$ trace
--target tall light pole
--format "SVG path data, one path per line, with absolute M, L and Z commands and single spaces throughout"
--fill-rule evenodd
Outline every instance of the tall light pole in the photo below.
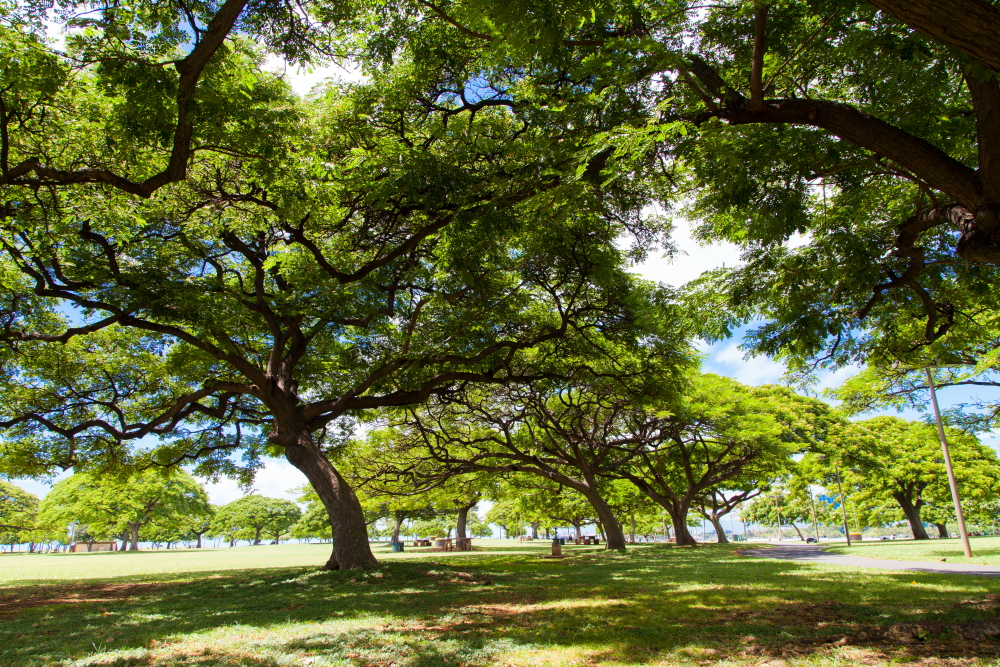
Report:
M 951 493 L 964 552 L 966 558 L 972 558 L 971 546 L 966 528 L 958 489 L 946 436 L 936 396 L 936 390 L 931 371 L 929 366 L 924 368 L 930 391 L 935 420 L 940 441 Z
M 818 525 L 815 504 L 815 500 L 810 486 L 808 489 L 811 503 L 811 509 L 814 528 L 814 533 L 818 545 L 819 541 Z
M 850 548 L 851 542 L 845 499 L 842 488 L 842 482 L 838 463 L 831 457 L 821 453 L 818 458 L 828 460 L 832 462 L 834 466 L 838 489 L 839 498 L 841 506 L 844 532 L 847 544 Z
M 843 494 L 841 476 L 839 470 L 839 465 L 834 461 L 835 472 L 838 486 L 838 492 L 840 499 L 845 536 L 849 548 L 851 545 L 851 541 L 848 522 L 848 518 L 846 510 L 846 500 Z
M 781 520 L 780 509 L 778 501 L 781 495 L 774 495 L 770 497 L 775 501 L 775 505 L 777 517 L 778 541 L 783 541 L 782 529 Z

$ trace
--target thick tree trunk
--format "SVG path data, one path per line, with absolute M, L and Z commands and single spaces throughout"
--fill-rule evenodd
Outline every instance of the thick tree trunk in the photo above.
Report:
M 197 541 L 196 548 L 200 549 L 203 548 L 203 533 L 199 532 L 200 533 L 196 533 L 197 537 Z
M 949 536 L 947 529 L 947 525 L 943 523 L 934 523 L 938 530 L 938 534 L 939 538 L 948 538 Z
M 405 514 L 399 510 L 394 513 L 394 526 L 391 538 L 391 542 L 399 542 L 401 527 L 405 519 Z
M 286 438 L 282 433 L 282 427 L 279 423 L 276 433 L 270 435 L 273 441 L 284 445 L 287 460 L 304 474 L 322 501 L 329 515 L 333 537 L 333 553 L 324 568 L 328 569 L 360 569 L 377 565 L 377 561 L 371 551 L 362 507 L 352 488 L 317 447 L 310 434 L 301 429 Z
M 255 529 L 254 539 L 253 540 L 252 545 L 255 546 L 259 545 L 262 531 L 262 527 L 258 525 Z
M 588 489 L 584 494 L 596 513 L 604 530 L 605 536 L 605 549 L 623 552 L 627 549 L 623 529 L 606 501 L 595 491 Z
M 577 540 L 581 539 L 581 532 L 582 534 L 581 523 L 578 521 L 573 521 L 572 524 L 574 528 L 575 533 L 575 537 Z
M 894 498 L 904 514 L 910 527 L 914 540 L 926 540 L 930 539 L 927 533 L 920 516 L 920 508 L 912 503 L 908 498 L 899 494 L 893 494 Z
M 679 546 L 692 546 L 697 545 L 697 541 L 689 531 L 687 523 L 687 518 L 690 508 L 682 503 L 671 503 L 671 507 L 666 508 L 670 515 L 675 535 L 675 544 Z
M 791 524 L 791 525 L 796 532 L 800 540 L 804 542 L 805 538 L 797 526 L 794 522 L 794 520 Z
M 139 551 L 139 530 L 140 526 L 139 523 L 128 523 L 130 534 L 130 542 L 129 551 Z
M 711 515 L 710 519 L 715 529 L 717 536 L 717 543 L 722 544 L 728 544 L 729 542 L 722 525 L 721 518 L 717 515 Z
M 456 533 L 455 535 L 456 539 L 461 539 L 467 537 L 466 532 L 468 513 L 471 507 L 466 506 L 462 507 L 458 507 L 458 511 L 456 525 Z
M 532 522 L 530 525 L 531 532 L 530 534 L 533 539 L 538 539 L 538 532 L 539 522 Z
M 995 36 L 1000 32 L 1000 11 L 989 3 L 978 0 L 870 0 L 871 4 L 890 14 L 911 27 L 980 61 L 989 68 L 1000 69 L 1000 47 Z

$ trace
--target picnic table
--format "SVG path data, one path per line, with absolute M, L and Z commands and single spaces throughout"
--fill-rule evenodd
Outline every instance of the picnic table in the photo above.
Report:
M 456 538 L 455 543 L 455 549 L 461 551 L 472 551 L 472 538 L 467 537 L 465 538 Z
M 426 546 L 427 547 L 431 546 L 431 541 L 428 539 L 417 539 L 413 541 L 413 546 L 416 547 Z

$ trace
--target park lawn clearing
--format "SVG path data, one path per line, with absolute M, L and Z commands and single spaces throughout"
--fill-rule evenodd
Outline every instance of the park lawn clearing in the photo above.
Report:
M 567 546 L 571 558 L 541 560 L 549 545 L 494 541 L 487 550 L 465 554 L 406 552 L 369 571 L 325 572 L 314 568 L 326 553 L 308 545 L 232 549 L 228 562 L 234 565 L 258 550 L 268 567 L 207 569 L 198 559 L 178 561 L 176 552 L 0 557 L 2 570 L 19 559 L 74 559 L 78 578 L 42 577 L 44 560 L 23 566 L 31 577 L 6 581 L 0 589 L 0 666 L 43 666 L 258 667 L 301 666 L 386 667 L 576 665 L 840 665 L 869 664 L 1000 665 L 1000 639 L 968 641 L 942 630 L 942 623 L 973 623 L 996 617 L 1000 599 L 1000 582 L 980 577 L 868 570 L 758 558 L 745 545 L 696 547 L 638 546 L 623 555 Z M 924 625 L 916 638 L 887 640 L 884 631 L 899 624 Z M 266 550 L 284 553 L 293 566 L 276 565 Z M 159 576 L 149 571 L 160 558 L 166 571 Z M 188 562 L 192 572 L 178 572 L 178 562 Z M 108 577 L 116 562 L 124 574 Z M 314 556 L 313 566 L 298 562 Z M 223 557 L 203 554 L 209 562 Z
M 955 563 L 1000 566 L 1000 537 L 970 537 L 970 543 L 973 553 L 972 559 L 965 559 L 960 539 L 904 540 L 885 540 L 854 542 L 851 547 L 840 545 L 828 547 L 824 546 L 824 550 L 833 553 L 856 556 L 894 560 L 931 561 L 940 561 L 945 557 L 949 563 Z

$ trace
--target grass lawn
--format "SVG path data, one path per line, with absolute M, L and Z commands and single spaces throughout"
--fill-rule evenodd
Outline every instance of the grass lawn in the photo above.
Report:
M 842 666 L 864 664 L 1000 665 L 1000 639 L 961 640 L 933 622 L 959 623 L 995 618 L 1000 607 L 1000 581 L 974 577 L 848 569 L 739 555 L 737 546 L 637 546 L 626 555 L 604 553 L 591 547 L 567 547 L 570 559 L 541 560 L 549 545 L 483 540 L 486 550 L 469 554 L 417 553 L 381 554 L 382 566 L 366 572 L 323 572 L 314 567 L 327 556 L 328 544 L 173 552 L 0 556 L 0 666 L 12 667 L 49 665 L 187 667 L 369 666 L 692 665 Z M 881 630 L 901 621 L 923 623 L 917 643 L 891 642 Z
M 948 562 L 952 562 L 1000 566 L 1000 537 L 969 537 L 974 557 L 966 560 L 960 539 L 909 540 L 856 542 L 849 548 L 845 545 L 825 548 L 830 552 L 850 555 L 898 560 L 939 561 L 943 558 L 947 558 Z

